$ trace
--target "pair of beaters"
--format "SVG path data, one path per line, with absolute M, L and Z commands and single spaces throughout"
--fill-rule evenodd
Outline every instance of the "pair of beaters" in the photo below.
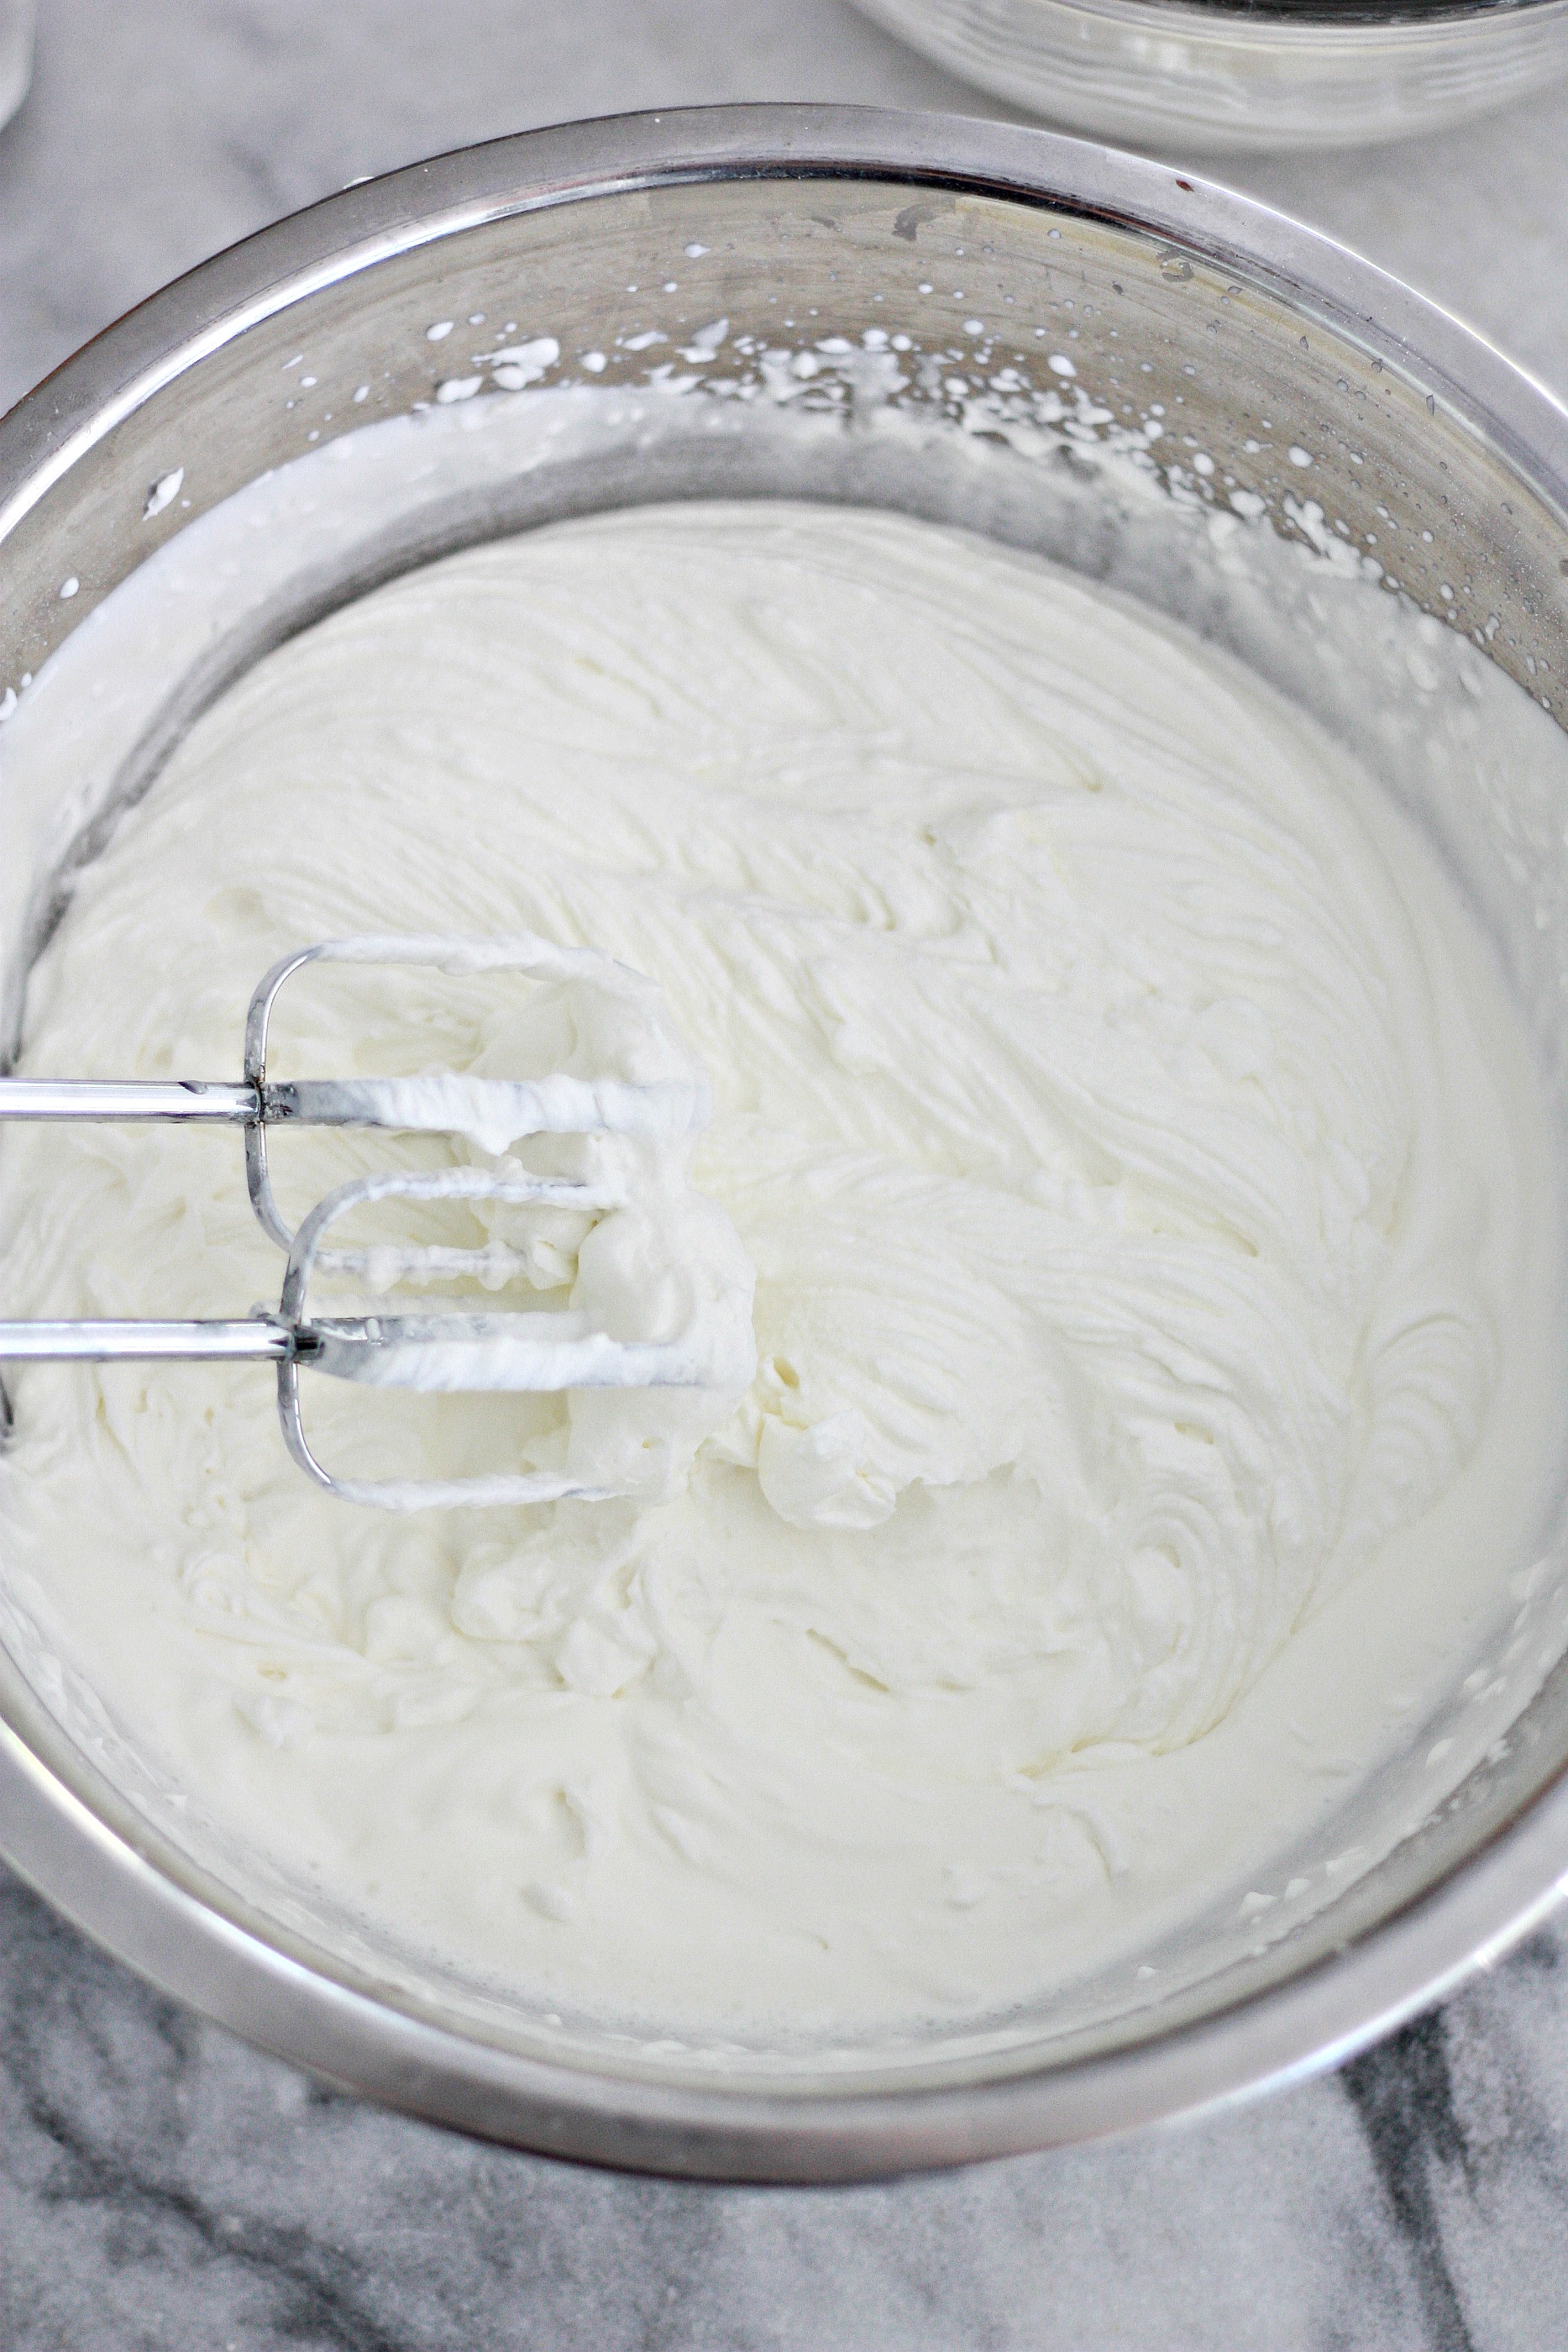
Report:
M 266 1361 L 275 1366 L 282 1435 L 294 1462 L 326 1491 L 355 1503 L 395 1508 L 497 1506 L 600 1496 L 600 1490 L 550 1471 L 504 1472 L 446 1481 L 385 1481 L 340 1477 L 324 1467 L 308 1443 L 299 1403 L 302 1369 L 373 1386 L 449 1393 L 711 1385 L 714 1375 L 699 1340 L 618 1341 L 575 1311 L 442 1311 L 310 1317 L 308 1288 L 331 1228 L 354 1212 L 382 1202 L 537 1204 L 604 1214 L 626 1203 L 618 1184 L 458 1166 L 434 1172 L 385 1172 L 351 1181 L 326 1195 L 293 1230 L 280 1214 L 268 1171 L 267 1136 L 277 1126 L 359 1128 L 479 1137 L 496 1150 L 531 1136 L 613 1133 L 673 1142 L 706 1125 L 711 1105 L 703 1082 L 549 1076 L 518 1080 L 444 1073 L 409 1077 L 271 1082 L 266 1075 L 269 1025 L 280 990 L 311 963 L 424 966 L 450 973 L 520 972 L 544 982 L 587 982 L 622 999 L 653 992 L 641 976 L 593 950 L 561 948 L 528 934 L 498 939 L 358 937 L 306 947 L 282 959 L 263 979 L 249 1003 L 240 1083 L 0 1079 L 0 1119 L 214 1123 L 243 1129 L 248 1195 L 256 1218 L 287 1259 L 277 1307 L 224 1320 L 0 1320 L 0 1360 Z M 407 1247 L 394 1253 L 400 1280 L 484 1275 L 483 1252 Z M 330 1251 L 340 1272 L 371 1254 Z

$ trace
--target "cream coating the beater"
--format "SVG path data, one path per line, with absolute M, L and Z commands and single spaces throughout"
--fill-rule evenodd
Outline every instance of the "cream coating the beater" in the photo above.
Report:
M 757 1377 L 674 1495 L 392 1526 L 321 1501 L 277 1455 L 266 1383 L 210 1367 L 27 1372 L 0 1480 L 4 1540 L 109 1707 L 235 1832 L 341 1895 L 366 1920 L 507 1987 L 685 2032 L 877 2028 L 993 2011 L 1118 1958 L 1281 1850 L 1383 1753 L 1530 1551 L 1563 1396 L 1558 1171 L 1533 1072 L 1482 940 L 1416 833 L 1303 717 L 1211 648 L 1044 563 L 946 530 L 841 509 L 700 506 L 595 518 L 460 556 L 393 583 L 275 653 L 204 718 L 83 879 L 33 982 L 22 1067 L 68 1076 L 228 1067 L 254 972 L 301 939 L 362 929 L 532 931 L 607 950 L 655 981 L 716 1099 L 692 1171 L 756 1268 Z M 0 1204 L 12 1312 L 199 1312 L 276 1285 L 224 1139 L 116 1130 L 5 1139 Z M 349 1438 L 441 1475 L 500 1445 L 587 1474 L 645 1444 L 648 1400 L 429 1402 Z M 568 1006 L 549 1000 L 507 1021 L 429 1013 L 413 1060 L 497 1071 L 595 1051 Z M 564 1298 L 597 1247 L 582 1222 L 535 1224 L 530 1279 Z M 328 995 L 292 1044 L 301 1069 L 343 1066 L 366 1010 Z M 295 1139 L 300 1194 L 374 1162 L 373 1141 Z M 405 1007 L 373 1000 L 368 1053 L 384 1047 Z

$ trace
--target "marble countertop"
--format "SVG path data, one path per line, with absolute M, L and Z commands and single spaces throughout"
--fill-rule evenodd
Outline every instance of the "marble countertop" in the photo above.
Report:
M 516 2346 L 727 2352 L 1555 2352 L 1568 2332 L 1568 1937 L 1549 1931 L 1448 2005 L 1340 2073 L 1242 2109 L 1130 2141 L 883 2188 L 831 2192 L 720 2190 L 596 2175 L 478 2147 L 326 2093 L 153 1995 L 0 1874 L 0 2352 L 486 2352 Z M 1001 112 L 827 0 L 41 0 L 37 80 L 26 108 L 0 136 L 0 409 L 115 314 L 212 250 L 358 176 L 507 130 L 625 108 L 744 99 L 823 99 Z M 1560 392 L 1568 392 L 1568 91 L 1415 148 L 1238 166 L 1218 173 L 1338 235 L 1461 314 Z

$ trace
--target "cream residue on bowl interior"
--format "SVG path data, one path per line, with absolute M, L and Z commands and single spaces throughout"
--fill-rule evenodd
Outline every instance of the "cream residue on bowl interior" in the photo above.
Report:
M 226 1075 L 254 982 L 287 949 L 352 931 L 533 932 L 606 950 L 653 980 L 716 1096 L 692 1168 L 756 1268 L 757 1377 L 674 1493 L 510 1514 L 388 1518 L 324 1500 L 282 1455 L 266 1375 L 209 1367 L 27 1370 L 0 1473 L 0 1538 L 12 1575 L 118 1722 L 235 1833 L 393 1936 L 517 1994 L 683 2033 L 868 2032 L 990 2013 L 1129 1958 L 1310 1831 L 1444 1685 L 1538 1538 L 1564 1401 L 1560 1182 L 1542 1093 L 1485 940 L 1414 825 L 1311 720 L 1218 650 L 1035 557 L 887 513 L 713 503 L 607 515 L 481 548 L 397 580 L 273 653 L 202 719 L 78 885 L 32 980 L 21 1069 L 49 1075 Z M 250 1222 L 233 1136 L 104 1128 L 5 1137 L 0 1226 L 10 1313 L 230 1313 L 276 1291 L 280 1264 Z M 559 992 L 497 1012 L 417 997 L 397 977 L 314 994 L 280 1046 L 279 1075 L 443 1066 L 528 1076 L 584 1045 Z M 413 1402 L 379 1423 L 319 1382 L 313 1424 L 389 1475 L 626 1449 L 650 1403 L 617 1398 L 572 1429 L 562 1401 Z M 386 1139 L 289 1136 L 280 1161 L 295 1204 L 388 1155 Z M 563 1211 L 538 1220 L 522 1248 L 540 1298 L 568 1296 L 588 1227 Z

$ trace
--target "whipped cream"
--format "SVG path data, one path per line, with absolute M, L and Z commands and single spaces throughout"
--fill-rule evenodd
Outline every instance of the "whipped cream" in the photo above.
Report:
M 755 1298 L 733 1389 L 698 1426 L 677 1392 L 464 1399 L 310 1392 L 312 1428 L 373 1475 L 549 1465 L 636 1491 L 605 1503 L 392 1521 L 325 1501 L 281 1457 L 266 1378 L 217 1366 L 26 1370 L 0 1477 L 4 1558 L 116 1721 L 231 1833 L 383 1935 L 517 1997 L 684 2033 L 877 2032 L 988 2014 L 1124 1963 L 1206 1905 L 1245 1891 L 1388 1754 L 1532 1555 L 1564 1401 L 1559 1173 L 1541 1087 L 1486 941 L 1415 827 L 1313 723 L 1228 657 L 1113 593 L 960 532 L 852 509 L 759 505 L 656 509 L 561 525 L 405 576 L 273 653 L 203 718 L 81 880 L 31 981 L 21 1069 L 57 1076 L 225 1074 L 256 977 L 290 947 L 350 931 L 534 932 L 646 974 L 715 1104 L 673 1197 L 643 1172 L 617 1217 L 546 1208 L 487 1234 L 538 1294 L 625 1338 L 670 1336 L 698 1278 Z M 0 1138 L 0 1229 L 11 1313 L 221 1313 L 276 1290 L 279 1262 L 251 1223 L 231 1136 L 110 1129 Z M 277 1075 L 638 1076 L 639 1039 L 545 992 L 517 1012 L 358 972 L 302 983 Z M 387 1160 L 386 1138 L 292 1134 L 276 1153 L 294 1208 Z M 422 1137 L 399 1163 L 441 1168 L 475 1148 Z M 564 1142 L 517 1164 L 573 1173 L 587 1164 Z

